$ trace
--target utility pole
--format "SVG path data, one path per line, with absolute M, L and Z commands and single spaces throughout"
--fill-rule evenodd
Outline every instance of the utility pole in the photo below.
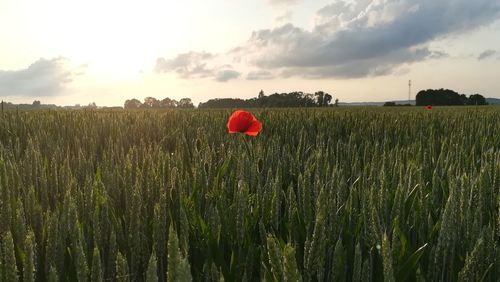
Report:
M 408 91 L 408 104 L 411 104 L 411 87 L 412 83 L 410 79 L 408 83 L 409 90 Z

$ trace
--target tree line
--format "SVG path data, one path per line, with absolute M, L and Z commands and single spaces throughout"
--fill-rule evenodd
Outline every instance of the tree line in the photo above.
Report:
M 194 108 L 191 98 L 183 98 L 178 101 L 174 99 L 166 98 L 159 100 L 153 97 L 145 97 L 143 104 L 137 99 L 133 98 L 125 101 L 124 106 L 125 109 L 137 109 L 160 108 Z
M 479 94 L 473 94 L 468 97 L 464 94 L 460 94 L 454 91 L 449 89 L 431 89 L 419 91 L 416 96 L 416 106 L 433 105 L 441 106 L 448 105 L 489 105 L 486 101 L 485 97 Z
M 243 107 L 247 108 L 262 107 L 327 107 L 332 105 L 332 95 L 322 91 L 318 91 L 313 94 L 298 91 L 287 93 L 276 93 L 266 96 L 262 90 L 259 93 L 258 97 L 246 99 L 232 98 L 221 98 L 211 99 L 204 103 L 200 103 L 198 107 L 201 108 L 236 108 Z M 334 105 L 338 105 L 338 99 L 336 99 Z
M 39 110 L 43 109 L 47 110 L 66 109 L 99 109 L 97 108 L 104 109 L 121 109 L 121 107 L 114 107 L 98 106 L 94 101 L 86 105 L 77 104 L 69 106 L 69 105 L 64 106 L 60 106 L 55 104 L 44 104 L 39 100 L 35 100 L 30 104 L 26 103 L 16 104 L 2 100 L 0 103 L 0 111 L 9 110 Z

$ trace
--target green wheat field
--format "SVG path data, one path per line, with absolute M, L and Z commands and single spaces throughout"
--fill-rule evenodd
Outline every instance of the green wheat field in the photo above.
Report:
M 500 274 L 500 107 L 488 107 L 382 108 L 264 109 L 250 111 L 264 124 L 261 133 L 256 137 L 227 133 L 226 126 L 231 110 L 155 110 L 6 111 L 0 115 L 0 281 L 393 281 L 498 281 Z

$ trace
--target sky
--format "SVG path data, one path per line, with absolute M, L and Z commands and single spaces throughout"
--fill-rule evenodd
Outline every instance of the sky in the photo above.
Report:
M 189 97 L 196 105 L 209 99 L 232 97 L 245 98 L 256 97 L 261 89 L 267 94 L 300 91 L 311 93 L 322 90 L 344 102 L 405 100 L 408 96 L 408 80 L 412 81 L 412 97 L 421 89 L 449 88 L 464 94 L 479 93 L 486 97 L 500 98 L 500 0 L 243 0 L 140 0 L 73 1 L 69 0 L 0 0 L 0 99 L 16 103 L 30 103 L 34 100 L 61 105 L 87 104 L 94 102 L 99 106 L 123 105 L 125 99 L 150 97 L 179 99 Z

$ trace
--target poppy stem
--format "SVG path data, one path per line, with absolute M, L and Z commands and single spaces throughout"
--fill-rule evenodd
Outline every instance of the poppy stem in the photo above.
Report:
M 253 154 L 251 150 L 250 151 L 250 146 L 248 141 L 246 137 L 245 139 L 246 136 L 242 135 L 242 137 L 244 141 L 245 147 L 249 156 L 249 159 L 250 157 L 253 161 Z

